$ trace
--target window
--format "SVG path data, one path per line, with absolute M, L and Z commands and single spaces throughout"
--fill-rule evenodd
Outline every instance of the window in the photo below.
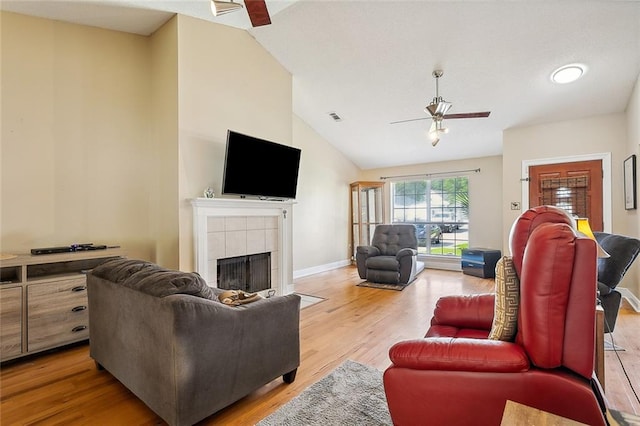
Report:
M 417 227 L 418 247 L 419 254 L 454 256 L 460 256 L 463 249 L 468 247 L 468 234 L 469 230 L 468 217 L 469 202 L 467 177 L 447 177 L 449 178 L 397 181 L 392 183 L 392 201 L 393 223 L 404 223 L 413 224 Z

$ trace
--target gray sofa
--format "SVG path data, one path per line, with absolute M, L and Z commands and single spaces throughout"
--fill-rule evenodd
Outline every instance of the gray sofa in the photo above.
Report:
M 138 260 L 114 259 L 98 266 L 88 274 L 88 287 L 90 334 L 90 354 L 99 367 L 108 371 L 170 425 L 191 425 L 209 416 L 280 376 L 288 383 L 293 382 L 300 360 L 299 323 L 300 296 L 294 294 L 261 299 L 249 304 L 233 307 L 219 302 L 216 295 L 223 291 L 209 287 L 198 274 L 166 270 L 152 263 Z

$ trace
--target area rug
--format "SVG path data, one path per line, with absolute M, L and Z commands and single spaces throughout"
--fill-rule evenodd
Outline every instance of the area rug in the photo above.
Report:
M 360 426 L 392 425 L 386 402 L 382 379 L 382 373 L 376 369 L 353 361 L 347 360 L 322 379 L 306 389 L 299 395 L 259 422 L 256 426 L 341 426 L 345 425 Z
M 604 342 L 604 350 L 607 351 L 624 351 L 626 350 L 622 347 L 617 345 L 616 344 L 605 339 Z
M 295 293 L 298 294 L 301 298 L 301 302 L 300 309 L 304 309 L 305 308 L 313 305 L 320 302 L 324 301 L 325 299 L 320 297 L 309 295 L 299 293 Z
M 389 284 L 375 283 L 367 281 L 364 281 L 356 285 L 358 286 L 382 289 L 387 289 L 399 291 L 402 291 L 408 285 L 399 285 Z

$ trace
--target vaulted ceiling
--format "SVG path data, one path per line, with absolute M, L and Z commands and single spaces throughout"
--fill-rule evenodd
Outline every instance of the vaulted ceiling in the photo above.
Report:
M 623 112 L 640 73 L 640 1 L 482 1 L 308 0 L 290 1 L 266 0 L 273 24 L 252 28 L 245 9 L 214 18 L 207 0 L 163 1 L 150 0 L 122 1 L 114 0 L 26 1 L 2 0 L 1 9 L 31 15 L 148 35 L 177 13 L 245 29 L 293 75 L 293 111 L 362 169 L 496 155 L 502 153 L 502 131 L 511 128 Z M 431 123 L 423 109 L 435 96 L 434 69 L 445 71 L 439 85 L 440 96 L 454 105 L 448 113 L 491 111 L 490 117 L 444 121 L 449 131 L 434 148 L 426 135 Z M 569 63 L 582 63 L 588 68 L 583 77 L 574 83 L 561 85 L 550 82 L 552 70 Z M 390 122 L 415 118 L 425 119 L 398 124 Z M 343 119 L 337 123 L 329 114 L 335 113 Z

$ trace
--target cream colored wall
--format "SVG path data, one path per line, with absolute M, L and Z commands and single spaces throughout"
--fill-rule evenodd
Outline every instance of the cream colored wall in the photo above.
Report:
M 182 270 L 194 269 L 192 218 L 192 209 L 187 199 L 201 196 L 206 187 L 211 186 L 216 194 L 220 195 L 223 171 L 227 128 L 236 131 L 287 145 L 292 145 L 292 86 L 291 75 L 245 31 L 180 15 L 178 17 L 178 116 L 179 220 L 179 265 Z
M 2 47 L 2 93 L 1 252 L 28 252 L 31 248 L 89 242 L 124 246 L 133 257 L 150 258 L 154 247 L 149 226 L 149 189 L 153 166 L 148 160 L 151 151 L 149 120 L 150 64 L 148 38 L 134 35 L 36 18 L 0 11 Z
M 328 265 L 347 261 L 350 257 L 348 245 L 350 225 L 350 183 L 358 180 L 359 169 L 305 123 L 302 119 L 294 115 L 293 120 L 293 131 L 294 145 L 302 150 L 296 202 L 294 209 L 293 240 L 293 271 L 300 271 L 323 265 Z
M 508 233 L 513 222 L 522 211 L 510 210 L 510 201 L 522 201 L 522 189 L 521 174 L 523 161 L 556 158 L 563 158 L 577 155 L 611 153 L 612 183 L 611 228 L 614 233 L 627 233 L 622 187 L 622 165 L 625 158 L 626 132 L 626 121 L 624 113 L 591 117 L 586 119 L 554 123 L 528 127 L 509 129 L 503 132 L 503 246 L 508 248 Z
M 0 251 L 25 253 L 29 248 L 87 242 L 123 245 L 131 256 L 157 261 L 165 266 L 193 270 L 191 208 L 186 199 L 199 196 L 207 185 L 220 194 L 227 128 L 299 147 L 303 150 L 294 225 L 294 270 L 304 270 L 348 259 L 349 211 L 349 183 L 356 180 L 378 180 L 379 176 L 445 172 L 481 167 L 481 173 L 471 175 L 470 245 L 505 248 L 508 231 L 519 211 L 509 210 L 509 201 L 521 201 L 521 161 L 611 151 L 613 171 L 613 232 L 638 236 L 640 221 L 637 211 L 624 211 L 622 189 L 622 161 L 631 154 L 640 154 L 640 82 L 634 89 L 626 113 L 504 131 L 504 156 L 361 171 L 291 112 L 291 76 L 244 31 L 181 16 L 172 19 L 151 38 L 1 12 L 2 107 Z M 623 285 L 640 295 L 637 264 Z
M 360 173 L 360 180 L 371 181 L 379 181 L 381 176 L 399 176 L 419 174 L 446 173 L 467 170 L 481 169 L 478 173 L 472 172 L 468 174 L 469 180 L 469 229 L 469 246 L 502 249 L 502 178 L 502 157 L 498 156 L 487 157 L 389 168 L 365 170 Z M 384 187 L 385 210 L 385 221 L 390 222 L 390 190 L 388 182 Z M 425 146 L 425 150 L 432 147 Z
M 298 118 L 292 116 L 291 75 L 243 31 L 182 16 L 175 17 L 149 38 L 2 12 L 2 22 L 2 231 L 1 250 L 11 252 L 27 252 L 30 248 L 82 242 L 117 244 L 127 248 L 129 256 L 151 260 L 171 268 L 193 270 L 191 208 L 186 199 L 200 196 L 204 188 L 210 185 L 220 195 L 227 128 L 303 148 L 297 201 L 294 214 L 294 271 L 348 259 L 348 183 L 357 180 L 357 168 Z
M 178 18 L 174 17 L 152 35 L 150 40 L 151 62 L 151 70 L 152 147 L 147 160 L 153 162 L 154 166 L 149 195 L 152 207 L 149 219 L 154 239 L 154 261 L 168 268 L 179 269 L 179 246 L 178 242 L 179 224 L 178 164 L 176 160 L 178 155 L 178 35 L 177 26 Z
M 634 154 L 637 156 L 637 166 L 640 165 L 640 76 L 639 76 L 632 93 L 626 110 L 627 130 L 627 135 L 626 156 Z M 627 288 L 640 300 L 640 259 L 637 259 L 625 276 L 620 286 Z M 624 211 L 627 224 L 627 234 L 640 239 L 640 215 L 637 210 Z M 639 191 L 637 195 L 640 196 L 640 180 L 638 177 L 640 170 L 636 170 L 636 187 Z

